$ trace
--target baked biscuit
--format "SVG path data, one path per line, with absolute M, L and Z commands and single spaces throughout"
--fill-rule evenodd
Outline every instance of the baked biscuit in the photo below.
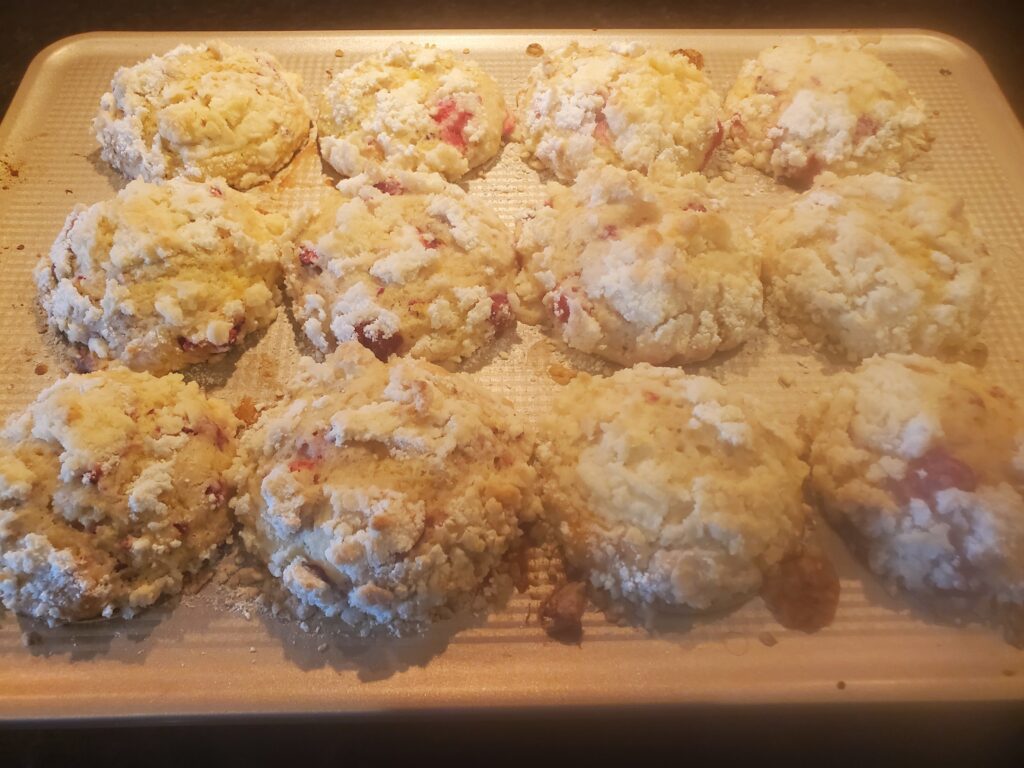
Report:
M 702 170 L 723 136 L 719 118 L 720 98 L 696 63 L 696 52 L 647 50 L 643 45 L 635 42 L 585 48 L 574 42 L 546 58 L 531 71 L 526 87 L 517 96 L 517 137 L 521 140 L 529 162 L 539 169 L 546 169 L 561 181 L 572 182 L 587 165 L 598 162 L 647 173 L 662 166 L 683 173 Z
M 225 403 L 205 396 L 194 382 L 186 384 L 178 374 L 160 378 L 120 369 L 66 377 L 44 391 L 26 410 L 10 419 L 0 436 L 0 600 L 7 609 L 54 624 L 117 614 L 129 617 L 164 596 L 180 592 L 184 578 L 204 565 L 233 528 L 226 504 L 230 489 L 223 478 L 233 459 L 238 422 Z
M 804 423 L 810 438 L 810 486 L 826 516 L 866 560 L 872 570 L 896 586 L 925 597 L 982 599 L 1024 610 L 1024 414 L 1015 400 L 1003 389 L 985 381 L 974 369 L 961 363 L 950 364 L 915 355 L 891 355 L 867 359 L 856 372 L 838 377 Z
M 428 363 L 403 359 L 386 366 L 357 343 L 342 344 L 319 365 L 304 357 L 284 401 L 265 412 L 243 438 L 233 473 L 239 492 L 231 504 L 242 524 L 245 544 L 304 606 L 339 619 L 360 634 L 383 633 L 399 635 L 423 630 L 431 623 L 467 609 L 481 609 L 499 590 L 504 560 L 520 536 L 520 522 L 535 518 L 534 473 L 528 462 L 533 446 L 507 402 L 476 385 L 466 374 L 452 374 Z
M 503 138 L 511 129 L 511 120 L 498 84 L 472 61 L 457 61 L 451 53 L 433 47 L 397 42 L 380 54 L 372 56 L 333 76 L 321 96 L 318 124 L 322 158 L 346 178 L 376 168 L 439 173 L 449 180 L 456 180 L 499 154 Z
M 223 177 L 233 188 L 244 190 L 269 180 L 288 163 L 309 138 L 312 125 L 312 111 L 302 94 L 299 76 L 282 70 L 274 56 L 214 41 L 197 46 L 182 45 L 161 56 L 153 56 L 133 66 L 120 68 L 113 77 L 110 91 L 102 96 L 94 127 L 103 159 L 126 177 L 155 181 L 183 176 L 197 181 Z
M 326 189 L 286 261 L 286 280 L 296 316 L 308 338 L 322 353 L 334 348 L 338 343 L 356 339 L 383 360 L 392 354 L 406 354 L 436 362 L 455 363 L 472 354 L 514 321 L 518 300 L 513 290 L 517 265 L 510 232 L 488 206 L 437 175 L 376 170 L 339 183 L 339 191 Z
M 89 368 L 117 361 L 133 369 L 161 373 L 220 356 L 276 318 L 281 268 L 281 239 L 288 227 L 285 217 L 259 212 L 244 194 L 233 190 L 221 180 L 200 183 L 178 178 L 159 185 L 135 180 L 110 200 L 73 209 L 48 255 L 39 261 L 34 273 L 41 303 L 51 327 L 82 348 Z
M 727 607 L 759 590 L 767 571 L 802 549 L 807 511 L 801 492 L 808 467 L 799 460 L 796 439 L 761 420 L 753 404 L 729 395 L 722 386 L 708 378 L 687 375 L 682 370 L 639 365 L 605 378 L 579 374 L 557 394 L 551 416 L 542 421 L 536 454 L 546 518 L 553 524 L 571 562 L 586 571 L 592 584 L 616 598 L 644 606 L 704 610 Z
M 807 188 L 818 173 L 826 169 L 840 175 L 878 171 L 895 174 L 930 146 L 932 137 L 926 121 L 925 107 L 898 75 L 875 56 L 852 42 L 820 42 L 808 37 L 773 46 L 745 63 L 725 101 L 726 147 L 738 163 L 754 167 L 797 188 Z
M 771 211 L 757 229 L 764 246 L 763 276 L 769 317 L 791 335 L 799 335 L 851 361 L 888 352 L 916 352 L 932 356 L 960 354 L 976 345 L 981 324 L 993 299 L 988 251 L 965 215 L 962 199 L 949 196 L 932 185 L 876 174 L 842 177 L 826 172 L 794 204 Z
M 670 185 L 656 182 L 636 172 L 598 165 L 583 172 L 572 188 L 549 184 L 550 201 L 520 221 L 516 246 L 525 264 L 518 283 L 520 299 L 535 310 L 524 319 L 550 318 L 568 346 L 626 365 L 637 363 L 691 362 L 706 359 L 717 351 L 735 348 L 751 336 L 762 319 L 762 289 L 759 277 L 759 252 L 744 230 L 709 196 L 705 178 L 692 173 Z

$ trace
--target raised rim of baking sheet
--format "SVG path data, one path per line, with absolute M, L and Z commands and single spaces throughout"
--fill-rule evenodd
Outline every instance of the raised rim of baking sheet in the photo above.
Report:
M 343 661 L 317 660 L 308 640 L 276 627 L 273 620 L 255 620 L 200 604 L 186 609 L 158 608 L 119 626 L 115 642 L 108 637 L 110 623 L 82 626 L 76 647 L 51 655 L 19 647 L 16 629 L 0 635 L 15 642 L 0 642 L 0 722 L 94 722 L 325 715 L 370 716 L 394 712 L 442 714 L 497 709 L 502 710 L 766 704 L 1024 700 L 1024 654 L 1005 647 L 993 629 L 963 630 L 967 649 L 960 659 L 957 629 L 933 633 L 928 627 L 912 637 L 866 625 L 860 632 L 832 640 L 779 631 L 780 643 L 775 648 L 758 641 L 758 628 L 734 632 L 714 642 L 692 642 L 684 635 L 645 636 L 634 629 L 588 619 L 583 647 L 566 646 L 547 639 L 508 610 L 459 634 L 438 633 L 413 644 L 394 643 L 346 649 Z M 930 55 L 955 68 L 965 111 L 973 116 L 979 139 L 993 149 L 1018 210 L 1024 209 L 1024 131 L 978 52 L 952 36 L 920 29 L 598 30 L 90 32 L 62 39 L 45 48 L 32 61 L 0 127 L 0 151 L 5 150 L 37 85 L 54 67 L 114 45 L 142 56 L 178 43 L 218 37 L 272 50 L 289 39 L 329 50 L 353 41 L 429 40 L 445 46 L 485 51 L 497 41 L 520 46 L 536 41 L 552 46 L 571 39 L 630 37 L 668 44 L 684 40 L 696 46 L 748 40 L 751 55 L 770 40 L 797 35 L 855 34 Z M 111 643 L 130 646 L 109 659 Z M 139 661 L 129 661 L 137 644 Z

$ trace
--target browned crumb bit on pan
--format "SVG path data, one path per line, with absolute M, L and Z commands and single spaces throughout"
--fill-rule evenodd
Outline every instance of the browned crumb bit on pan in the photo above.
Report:
M 234 409 L 234 415 L 247 426 L 251 426 L 256 421 L 258 414 L 254 402 L 250 396 L 243 396 Z
M 836 686 L 838 690 L 845 690 L 846 686 L 846 684 L 844 681 L 840 680 L 841 681 L 837 681 Z
M 952 71 L 949 69 L 944 67 L 939 69 L 939 74 L 944 76 L 948 76 L 952 75 Z
M 758 640 L 767 647 L 773 647 L 778 644 L 778 639 L 770 632 L 764 631 L 758 634 Z
M 786 628 L 809 632 L 814 632 L 831 624 L 837 608 L 840 588 L 838 577 L 831 561 L 822 553 L 805 550 L 798 555 L 785 559 L 766 574 L 761 589 L 761 597 L 777 621 Z
M 526 48 L 526 54 L 530 56 L 538 57 L 544 55 L 544 48 L 540 44 L 536 43 L 530 43 Z
M 698 50 L 686 48 L 682 48 L 671 51 L 671 55 L 681 55 L 688 59 L 698 70 L 703 70 L 704 64 L 704 58 L 702 53 Z
M 44 363 L 38 363 L 33 370 L 36 375 L 45 375 L 48 371 L 48 366 Z
M 541 626 L 549 636 L 562 642 L 580 643 L 583 634 L 582 618 L 586 605 L 586 587 L 583 582 L 573 581 L 560 586 L 540 604 L 538 614 Z
M 548 374 L 557 384 L 562 385 L 568 384 L 577 374 L 577 372 L 560 364 L 556 363 L 548 366 Z
M 19 244 L 16 246 L 16 250 L 21 251 L 25 249 L 25 248 L 24 244 Z
M 336 49 L 334 52 L 334 56 L 339 58 L 344 56 L 344 51 L 341 49 Z
M 468 48 L 464 48 L 462 51 L 463 54 L 466 55 L 470 54 L 470 49 Z
M 12 179 L 20 177 L 20 170 L 8 159 L 4 158 L 0 158 L 0 173 L 5 173 Z

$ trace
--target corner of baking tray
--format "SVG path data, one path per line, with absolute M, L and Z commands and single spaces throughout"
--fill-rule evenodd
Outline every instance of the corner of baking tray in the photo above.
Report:
M 76 47 L 111 34 L 108 32 L 94 31 L 66 36 L 51 43 L 39 51 L 30 62 L 10 103 L 4 116 L 4 124 L 0 126 L 0 142 L 6 139 L 8 125 L 6 119 L 8 115 L 17 114 L 21 107 L 21 103 L 27 96 L 38 76 L 53 60 L 63 56 L 68 56 Z
M 943 53 L 952 53 L 965 59 L 969 59 L 988 68 L 984 58 L 979 51 L 969 44 L 955 35 L 937 30 L 925 28 L 902 28 L 888 31 L 889 33 L 910 38 L 916 37 L 929 42 L 934 46 L 941 47 Z
M 117 34 L 119 38 L 142 37 L 154 33 L 136 32 L 120 32 L 114 33 L 104 30 L 96 30 L 62 37 L 43 48 L 34 56 L 27 68 L 0 124 L 0 143 L 5 141 L 11 128 L 7 117 L 19 113 L 22 103 L 28 96 L 40 74 L 56 64 L 60 59 L 73 56 L 79 48 L 96 44 L 104 40 L 109 41 L 112 34 Z
M 98 39 L 109 39 L 111 32 L 98 30 L 88 32 L 78 33 L 60 38 L 43 48 L 34 56 L 27 69 L 25 79 L 27 80 L 34 70 L 41 68 L 52 59 L 71 54 L 75 48 Z

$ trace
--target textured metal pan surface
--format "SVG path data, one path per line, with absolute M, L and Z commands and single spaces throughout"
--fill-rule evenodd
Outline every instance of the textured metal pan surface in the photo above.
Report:
M 990 627 L 939 624 L 886 593 L 826 529 L 822 533 L 842 576 L 842 597 L 835 624 L 813 636 L 783 630 L 756 599 L 727 616 L 668 621 L 656 631 L 609 623 L 601 613 L 587 613 L 581 647 L 550 641 L 530 617 L 536 607 L 523 595 L 477 624 L 441 627 L 425 638 L 375 642 L 325 638 L 263 613 L 215 580 L 198 593 L 135 618 L 48 630 L 0 615 L 0 719 L 20 720 L 267 713 L 368 712 L 526 706 L 1024 699 L 1024 653 L 1012 648 Z M 192 33 L 88 34 L 57 43 L 36 58 L 0 130 L 0 419 L 29 402 L 61 372 L 48 334 L 40 334 L 30 268 L 52 242 L 72 204 L 106 199 L 125 183 L 100 161 L 89 123 L 115 69 L 183 42 L 198 42 L 215 35 Z M 962 194 L 996 255 L 999 298 L 985 328 L 988 375 L 1019 394 L 1024 390 L 1024 133 L 980 58 L 959 42 L 930 32 L 877 31 L 857 33 L 878 41 L 877 53 L 905 77 L 934 113 L 935 147 L 914 173 Z M 329 74 L 398 39 L 432 42 L 474 59 L 499 80 L 510 102 L 537 60 L 525 51 L 532 42 L 551 50 L 573 39 L 585 42 L 633 39 L 668 48 L 697 48 L 705 54 L 708 72 L 721 92 L 728 88 L 742 61 L 795 31 L 677 31 L 646 32 L 300 33 L 219 33 L 215 36 L 269 51 L 302 75 L 308 95 L 315 96 Z M 801 403 L 823 383 L 828 364 L 809 350 L 783 348 L 766 334 L 726 361 L 691 368 L 768 401 L 782 420 L 793 419 Z M 554 385 L 545 371 L 560 354 L 538 331 L 521 327 L 518 334 L 472 364 L 473 375 L 510 398 L 529 420 L 547 408 Z M 246 394 L 264 398 L 278 389 L 297 353 L 295 330 L 284 312 L 268 333 L 229 364 L 191 373 L 211 391 L 232 400 Z M 487 197 L 507 220 L 541 193 L 537 175 L 508 147 L 497 164 L 467 182 L 469 189 Z M 761 179 L 744 177 L 732 203 L 751 220 L 784 194 Z

